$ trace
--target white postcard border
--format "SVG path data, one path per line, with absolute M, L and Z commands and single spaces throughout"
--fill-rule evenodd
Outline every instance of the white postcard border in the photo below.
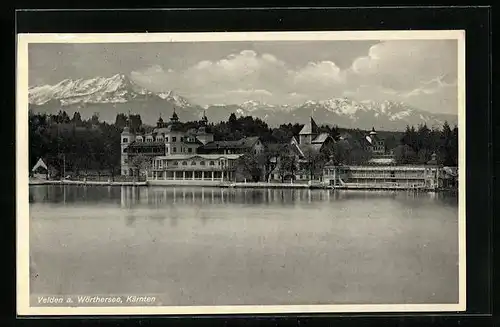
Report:
M 68 315 L 135 315 L 139 314 L 168 315 L 236 314 L 283 313 L 353 313 L 412 312 L 457 312 L 466 310 L 466 278 L 465 183 L 466 179 L 465 154 L 465 30 L 429 30 L 425 31 L 364 31 L 286 32 L 228 32 L 206 33 L 162 33 L 78 34 L 17 34 L 16 77 L 16 151 L 17 169 L 16 173 L 17 249 L 17 312 L 19 316 Z M 28 43 L 105 43 L 172 42 L 275 41 L 379 40 L 429 40 L 454 39 L 458 41 L 458 116 L 459 140 L 459 273 L 459 302 L 455 304 L 393 304 L 363 305 L 276 305 L 254 306 L 195 306 L 99 307 L 30 307 L 29 281 L 29 202 L 28 109 Z

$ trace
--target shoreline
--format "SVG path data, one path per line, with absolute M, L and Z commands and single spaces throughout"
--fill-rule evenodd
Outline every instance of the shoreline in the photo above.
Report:
M 195 187 L 208 187 L 231 188 L 273 189 L 312 189 L 335 190 L 352 190 L 375 191 L 401 191 L 424 192 L 457 192 L 457 190 L 451 189 L 414 188 L 402 186 L 397 187 L 365 185 L 358 185 L 355 187 L 344 185 L 333 186 L 321 184 L 276 183 L 258 182 L 226 182 L 214 181 L 210 182 L 186 181 L 179 182 L 173 181 L 156 181 L 134 182 L 83 181 L 61 180 L 44 180 L 36 181 L 30 180 L 29 186 L 48 185 L 69 185 L 92 186 L 122 186 L 145 187 L 155 186 L 170 187 L 184 187 L 188 186 Z
M 29 180 L 29 186 L 48 185 L 72 185 L 95 186 L 148 186 L 146 182 L 116 182 L 110 181 L 112 182 L 104 181 L 83 181 L 61 180 L 45 180 L 35 181 Z

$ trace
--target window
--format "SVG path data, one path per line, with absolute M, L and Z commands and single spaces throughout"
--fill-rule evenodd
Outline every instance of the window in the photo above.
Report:
M 172 137 L 172 142 L 176 142 L 176 137 Z
M 188 148 L 188 153 L 192 153 L 192 148 Z
M 173 147 L 173 151 L 171 152 L 176 153 L 176 147 Z
M 215 162 L 214 161 L 210 161 L 210 166 L 214 166 L 215 164 Z
M 193 161 L 191 163 L 192 166 L 196 165 L 196 163 L 197 162 Z
M 205 165 L 205 161 L 201 161 L 200 164 L 201 165 L 205 166 L 203 165 Z
M 168 136 L 166 137 L 165 138 L 165 142 L 168 142 L 168 138 L 169 140 Z
M 178 165 L 178 161 L 175 161 L 174 164 L 176 167 Z
M 128 141 L 128 138 L 123 138 L 122 142 L 125 143 L 129 142 Z
M 186 166 L 184 165 L 187 165 L 187 163 L 188 162 L 184 161 L 183 160 L 182 165 Z
M 182 137 L 180 137 L 180 142 L 183 142 L 184 138 Z

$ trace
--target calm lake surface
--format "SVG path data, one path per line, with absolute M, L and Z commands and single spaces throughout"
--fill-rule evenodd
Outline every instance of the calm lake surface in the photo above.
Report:
M 157 295 L 162 305 L 299 304 L 321 304 L 458 303 L 458 197 L 439 194 L 310 190 L 261 190 L 243 189 L 80 186 L 30 186 L 30 244 L 31 278 L 30 287 L 32 295 Z

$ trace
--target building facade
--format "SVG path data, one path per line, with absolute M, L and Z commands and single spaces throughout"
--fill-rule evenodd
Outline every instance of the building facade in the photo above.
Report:
M 208 131 L 208 120 L 205 113 L 199 123 L 200 128 L 194 128 L 184 131 L 175 110 L 167 124 L 160 116 L 156 126 L 150 133 L 138 134 L 132 132 L 129 127 L 125 127 L 121 135 L 121 175 L 131 175 L 138 169 L 137 163 L 133 160 L 139 156 L 148 160 L 148 165 L 151 165 L 155 157 L 181 154 L 188 155 L 197 153 L 199 147 L 204 145 L 213 141 L 213 134 Z
M 432 158 L 426 165 L 404 166 L 406 165 L 392 166 L 387 166 L 383 165 L 377 166 L 350 166 L 336 165 L 331 161 L 323 168 L 323 180 L 325 184 L 335 187 L 346 188 L 369 188 L 392 189 L 419 189 L 434 190 L 442 188 L 446 186 L 446 176 L 445 169 L 437 164 L 435 153 Z
M 244 154 L 194 154 L 190 155 L 182 154 L 170 154 L 172 155 L 160 156 L 153 158 L 152 174 L 148 176 L 148 180 L 153 183 L 164 184 L 174 184 L 179 183 L 186 184 L 204 182 L 209 185 L 212 181 L 217 183 L 229 181 L 234 181 L 238 159 Z
M 373 127 L 369 134 L 364 137 L 363 141 L 365 148 L 369 150 L 372 154 L 376 156 L 379 155 L 384 155 L 386 154 L 386 150 L 385 141 L 379 137 L 377 133 Z
M 214 141 L 214 135 L 210 131 L 206 114 L 199 122 L 199 127 L 185 130 L 175 111 L 167 124 L 160 117 L 155 128 L 151 132 L 142 134 L 133 134 L 127 126 L 121 135 L 122 149 L 121 170 L 123 175 L 130 175 L 137 171 L 139 158 L 149 161 L 145 164 L 145 173 L 147 180 L 153 184 L 210 184 L 237 180 L 237 161 L 243 156 L 248 154 L 259 155 L 266 149 L 258 137 L 245 137 L 239 140 L 227 141 Z
M 273 145 L 274 148 L 280 149 L 273 159 L 276 163 L 270 177 L 275 180 L 291 179 L 299 181 L 318 180 L 322 179 L 322 165 L 326 162 L 325 160 L 332 151 L 335 141 L 329 133 L 321 132 L 318 126 L 311 116 L 309 122 L 304 125 L 299 133 L 298 138 L 292 137 L 286 146 L 280 145 Z M 294 165 L 288 169 L 283 169 L 284 162 L 280 162 L 285 156 L 287 161 L 293 161 Z

